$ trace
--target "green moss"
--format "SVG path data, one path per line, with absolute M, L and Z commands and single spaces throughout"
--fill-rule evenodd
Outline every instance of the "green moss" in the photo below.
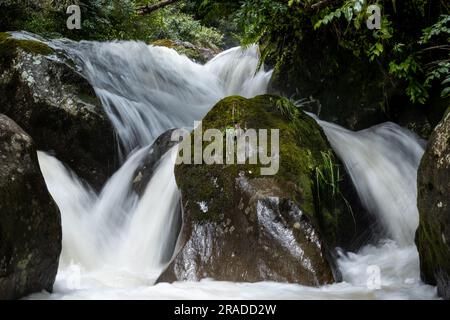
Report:
M 4 32 L 0 32 L 0 41 L 1 43 L 10 37 L 9 33 Z
M 199 51 L 193 48 L 189 48 L 182 45 L 178 44 L 174 41 L 169 39 L 160 39 L 153 42 L 152 41 L 152 45 L 159 46 L 167 47 L 168 48 L 173 49 L 179 53 L 179 54 L 184 55 L 193 60 L 204 63 L 206 62 L 202 56 Z
M 450 273 L 450 251 L 448 246 L 443 241 L 441 233 L 439 232 L 440 228 L 438 224 L 428 220 L 421 219 L 417 233 L 416 242 L 420 256 L 421 268 L 421 272 L 422 276 L 427 283 L 436 285 L 437 281 L 436 276 L 443 273 L 447 274 Z
M 159 39 L 153 42 L 152 41 L 152 45 L 157 46 L 161 46 L 169 48 L 173 48 L 177 45 L 176 44 L 173 40 L 167 39 Z
M 97 106 L 101 105 L 101 103 L 95 95 L 87 93 L 83 93 L 83 92 L 78 94 L 78 98 L 83 102 L 89 105 Z
M 275 96 L 265 95 L 248 100 L 244 98 L 235 96 L 226 98 L 218 103 L 203 121 L 203 129 L 214 128 L 225 130 L 228 128 L 238 125 L 242 128 L 255 128 L 280 129 L 280 153 L 282 158 L 279 172 L 276 177 L 286 180 L 299 178 L 306 172 L 313 170 L 315 166 L 314 156 L 320 156 L 320 150 L 329 148 L 319 127 L 310 117 L 299 114 L 295 121 L 286 120 L 283 113 L 277 108 L 277 104 L 280 100 L 284 102 L 284 99 Z M 259 165 L 249 169 L 255 169 L 259 172 Z M 299 137 L 305 137 L 300 140 Z
M 275 189 L 279 190 L 300 207 L 303 213 L 318 224 L 323 236 L 329 238 L 329 243 L 336 243 L 337 236 L 344 220 L 349 226 L 345 231 L 354 229 L 353 220 L 350 213 L 351 209 L 343 198 L 339 196 L 327 195 L 331 188 L 322 188 L 320 194 L 316 192 L 315 175 L 317 168 L 323 168 L 323 153 L 328 155 L 333 164 L 338 163 L 324 133 L 316 122 L 286 99 L 270 95 L 264 95 L 249 99 L 237 96 L 231 96 L 220 101 L 204 118 L 202 124 L 202 131 L 213 128 L 223 131 L 238 126 L 242 128 L 265 129 L 279 129 L 280 165 L 278 173 L 274 176 L 269 178 Z M 240 196 L 239 191 L 236 187 L 236 179 L 244 172 L 247 179 L 261 178 L 260 174 L 261 164 L 253 165 L 248 164 L 218 165 L 178 165 L 175 170 L 177 183 L 182 191 L 189 199 L 188 209 L 194 218 L 200 221 L 214 221 L 218 220 L 235 207 Z M 208 212 L 203 212 L 198 204 L 205 201 L 208 206 Z M 194 143 L 194 137 L 192 133 L 191 138 L 192 148 Z M 224 137 L 224 155 L 227 141 Z M 340 184 L 339 175 L 335 183 Z M 203 144 L 204 149 L 210 142 L 208 142 Z
M 17 46 L 27 52 L 37 54 L 44 55 L 48 55 L 53 54 L 54 50 L 45 44 L 36 41 L 26 40 L 16 40 L 16 42 Z
M 53 54 L 54 50 L 45 44 L 37 41 L 27 40 L 21 40 L 12 38 L 10 34 L 1 31 L 0 36 L 0 58 L 6 59 L 12 57 L 16 49 L 19 48 L 27 52 L 37 54 L 44 55 L 48 55 Z

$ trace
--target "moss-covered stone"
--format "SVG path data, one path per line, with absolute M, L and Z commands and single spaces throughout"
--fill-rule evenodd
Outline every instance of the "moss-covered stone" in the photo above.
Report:
M 179 54 L 184 55 L 193 60 L 200 63 L 205 63 L 211 59 L 221 51 L 217 48 L 206 48 L 195 46 L 193 44 L 186 42 L 167 39 L 160 39 L 151 43 L 152 45 L 157 46 L 167 47 L 168 48 L 173 49 L 179 53 Z
M 63 57 L 56 59 L 49 58 L 48 54 L 56 54 L 53 50 L 41 42 L 15 39 L 2 32 L 0 39 L 0 111 L 14 120 L 31 135 L 39 149 L 54 152 L 59 159 L 70 165 L 79 176 L 85 179 L 98 189 L 117 167 L 115 159 L 115 142 L 113 130 L 100 102 L 97 98 L 93 89 L 89 82 L 70 66 L 70 61 Z
M 47 45 L 43 43 L 36 41 L 30 40 L 16 39 L 10 36 L 10 34 L 5 32 L 0 32 L 0 44 L 2 45 L 2 49 L 9 46 L 9 48 L 13 50 L 17 48 L 20 48 L 25 51 L 31 53 L 39 54 L 44 55 L 51 55 L 55 51 Z
M 45 44 L 36 41 L 26 40 L 21 40 L 13 38 L 9 33 L 4 32 L 0 32 L 0 68 L 5 67 L 11 63 L 11 61 L 15 55 L 16 50 L 20 49 L 26 52 L 35 54 L 44 55 L 49 55 L 53 53 L 53 49 Z
M 298 182 L 301 192 L 293 194 L 298 202 L 304 200 L 305 204 L 311 206 L 307 212 L 312 215 L 314 211 L 311 179 L 314 169 L 320 164 L 316 160 L 321 158 L 321 152 L 331 150 L 323 133 L 314 120 L 305 114 L 300 112 L 296 123 L 286 120 L 277 109 L 276 104 L 279 98 L 272 96 L 260 96 L 250 100 L 240 97 L 229 97 L 219 102 L 208 114 L 203 121 L 203 130 L 210 128 L 216 128 L 224 131 L 238 124 L 248 128 L 276 128 L 280 130 L 280 153 L 281 162 L 280 169 L 275 178 L 277 180 Z M 211 214 L 222 211 L 223 206 L 230 202 L 225 198 L 215 196 L 209 186 L 200 184 L 200 188 L 192 184 L 192 181 L 199 181 L 208 175 L 224 177 L 224 187 L 233 187 L 233 182 L 239 171 L 251 172 L 249 178 L 259 177 L 261 165 L 244 165 L 214 166 L 197 166 L 194 171 L 191 166 L 183 165 L 176 167 L 177 183 L 182 190 L 186 190 L 192 199 L 200 201 L 210 194 L 209 198 L 213 199 Z M 231 195 L 231 190 L 225 190 L 224 196 Z M 205 217 L 195 210 L 195 216 Z M 224 201 L 215 205 L 216 198 Z M 193 175 L 192 179 L 186 178 L 186 174 Z
M 175 169 L 176 181 L 182 193 L 182 201 L 184 225 L 181 237 L 183 247 L 160 280 L 165 281 L 211 277 L 221 280 L 244 281 L 270 280 L 296 282 L 311 285 L 330 283 L 333 279 L 330 267 L 332 251 L 337 245 L 348 245 L 356 236 L 354 214 L 342 191 L 346 177 L 336 172 L 340 162 L 334 154 L 322 130 L 315 121 L 284 98 L 268 95 L 247 99 L 235 96 L 226 98 L 218 103 L 203 119 L 202 130 L 214 128 L 224 132 L 229 128 L 279 129 L 280 137 L 280 165 L 278 173 L 273 176 L 260 176 L 260 170 L 265 165 L 251 164 L 177 165 Z M 335 179 L 330 181 L 326 172 L 330 162 Z M 300 259 L 294 253 L 299 247 L 304 253 Z M 285 235 L 290 239 L 290 245 L 285 245 Z M 208 257 L 203 256 L 202 250 L 208 250 Z M 285 230 L 286 234 L 279 233 L 273 230 Z M 204 149 L 210 142 L 203 142 Z M 324 179 L 319 179 L 319 173 L 323 174 Z M 192 148 L 195 136 L 191 136 Z
M 426 283 L 437 285 L 439 295 L 450 300 L 450 182 L 450 113 L 447 112 L 445 117 L 432 134 L 424 156 L 421 162 L 418 174 L 418 207 L 420 215 L 420 223 L 416 235 L 416 242 L 419 252 L 422 278 Z
M 22 297 L 27 294 L 44 290 L 51 291 L 53 286 L 58 266 L 59 255 L 61 250 L 61 226 L 59 213 L 55 203 L 51 199 L 40 171 L 35 146 L 31 138 L 16 124 L 10 119 L 0 113 L 0 257 L 0 299 L 13 299 Z

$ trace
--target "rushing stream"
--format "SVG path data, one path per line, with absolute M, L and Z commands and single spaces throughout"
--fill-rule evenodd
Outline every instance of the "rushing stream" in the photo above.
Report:
M 93 86 L 115 128 L 118 138 L 123 165 L 109 181 L 98 195 L 55 158 L 44 153 L 39 153 L 39 161 L 49 190 L 61 210 L 63 233 L 63 252 L 53 294 L 43 293 L 33 295 L 29 298 L 68 299 L 268 299 L 430 299 L 436 296 L 435 288 L 420 282 L 418 255 L 413 240 L 418 221 L 416 202 L 416 171 L 425 146 L 414 135 L 392 123 L 385 124 L 359 132 L 351 132 L 333 124 L 317 120 L 324 129 L 333 147 L 342 159 L 354 182 L 365 207 L 380 219 L 388 237 L 376 246 L 367 246 L 357 253 L 342 253 L 338 261 L 344 282 L 318 288 L 270 282 L 252 283 L 234 283 L 209 280 L 154 285 L 155 280 L 171 256 L 179 227 L 175 216 L 180 197 L 173 174 L 176 151 L 172 149 L 164 155 L 141 198 L 132 191 L 133 174 L 142 162 L 148 148 L 160 134 L 171 128 L 192 126 L 195 119 L 199 121 L 217 101 L 229 95 L 253 96 L 265 93 L 272 71 L 257 70 L 259 56 L 257 46 L 246 49 L 234 48 L 220 54 L 205 65 L 199 65 L 169 49 L 132 42 L 99 43 L 87 42 L 52 41 L 48 44 L 64 52 L 71 57 Z M 372 286 L 369 282 L 374 265 L 380 272 L 381 286 Z

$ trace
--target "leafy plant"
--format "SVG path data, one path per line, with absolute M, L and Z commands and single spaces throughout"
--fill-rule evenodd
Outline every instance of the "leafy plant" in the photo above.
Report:
M 424 86 L 431 87 L 433 82 L 439 81 L 442 87 L 441 96 L 442 98 L 446 98 L 450 97 L 450 15 L 442 15 L 440 20 L 430 27 L 423 30 L 423 34 L 419 42 L 421 45 L 429 45 L 421 51 L 423 52 L 437 50 L 442 53 L 440 57 L 426 64 L 426 78 L 424 82 Z
M 405 88 L 405 93 L 413 103 L 425 104 L 430 96 L 430 91 L 435 87 L 442 86 L 441 97 L 446 98 L 449 94 L 448 66 L 449 40 L 449 5 L 443 0 L 405 0 L 401 2 L 393 0 L 352 0 L 330 1 L 308 0 L 241 0 L 242 4 L 235 17 L 243 27 L 243 44 L 259 42 L 262 50 L 262 60 L 277 65 L 289 63 L 290 54 L 300 48 L 307 51 L 307 43 L 301 42 L 305 39 L 313 39 L 314 35 L 323 39 L 336 39 L 336 44 L 360 59 L 367 59 L 369 63 L 378 65 L 381 73 L 386 75 L 386 83 L 396 81 L 394 85 Z M 365 26 L 368 17 L 367 8 L 374 3 L 381 8 L 381 28 L 377 30 L 370 30 Z M 334 58 L 329 56 L 330 61 Z
M 165 38 L 186 41 L 190 42 L 196 45 L 211 47 L 211 46 L 220 47 L 222 44 L 223 35 L 218 31 L 215 28 L 203 26 L 200 21 L 194 19 L 191 15 L 181 12 L 177 12 L 174 10 L 170 10 L 171 12 L 163 17 L 163 27 L 159 36 Z
M 315 168 L 315 180 L 317 188 L 317 197 L 320 201 L 321 195 L 326 194 L 330 195 L 330 199 L 334 199 L 340 194 L 339 185 L 340 180 L 341 182 L 339 167 L 333 163 L 331 152 L 321 152 L 322 157 L 322 161 L 321 165 Z M 327 192 L 320 192 L 325 191 Z
M 289 99 L 285 98 L 279 98 L 276 102 L 275 104 L 277 108 L 283 116 L 289 120 L 294 120 L 298 114 L 298 110 L 297 108 Z
M 316 193 L 316 205 L 320 211 L 320 207 L 326 207 L 335 220 L 337 219 L 335 209 L 337 202 L 341 200 L 345 202 L 348 211 L 351 215 L 356 227 L 356 222 L 352 208 L 348 201 L 342 193 L 340 189 L 340 184 L 342 180 L 339 166 L 333 162 L 333 154 L 329 151 L 327 152 L 321 152 L 322 158 L 322 163 L 315 168 L 315 182 L 314 189 Z

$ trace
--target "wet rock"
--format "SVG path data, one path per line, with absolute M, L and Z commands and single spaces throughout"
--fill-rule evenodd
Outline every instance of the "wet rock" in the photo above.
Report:
M 202 63 L 206 63 L 219 53 L 220 53 L 220 49 L 213 46 L 209 47 L 196 46 L 188 42 L 184 41 L 173 40 L 167 39 L 161 39 L 153 42 L 152 45 L 165 47 L 173 49 L 179 53 L 185 55 L 189 58 L 197 62 Z
M 333 255 L 335 246 L 349 247 L 368 227 L 357 216 L 364 213 L 359 211 L 358 203 L 352 210 L 350 205 L 356 202 L 357 196 L 343 185 L 351 180 L 344 175 L 337 174 L 339 162 L 330 147 L 325 135 L 316 122 L 285 99 L 267 95 L 248 100 L 241 97 L 229 97 L 218 103 L 203 120 L 203 129 L 216 128 L 223 132 L 229 128 L 280 129 L 280 168 L 275 176 L 260 176 L 261 164 L 253 165 L 249 164 L 177 165 L 175 169 L 176 180 L 182 194 L 183 226 L 179 241 L 180 246 L 174 258 L 160 278 L 160 282 L 170 282 L 178 280 L 197 280 L 205 278 L 228 281 L 248 281 L 252 282 L 268 280 L 299 283 L 312 286 L 327 284 L 339 279 L 339 274 L 335 272 Z M 338 187 L 345 191 L 333 193 L 333 184 Z M 327 172 L 327 164 L 324 159 L 329 161 L 331 172 Z M 336 178 L 332 181 L 328 180 L 332 175 Z
M 435 129 L 431 137 L 427 148 L 418 172 L 418 205 L 420 216 L 420 223 L 416 235 L 416 242 L 419 253 L 422 279 L 427 283 L 438 286 L 438 294 L 446 299 L 450 299 L 450 179 L 450 112 L 447 113 L 443 120 Z
M 37 148 L 41 150 L 51 152 L 62 161 L 69 165 L 77 174 L 99 189 L 117 167 L 115 152 L 116 144 L 112 127 L 101 105 L 88 81 L 71 67 L 71 62 L 66 59 L 62 59 L 59 55 L 46 45 L 37 41 L 12 39 L 7 33 L 0 33 L 0 40 L 1 45 L 0 54 L 0 111 L 8 116 L 21 126 L 34 140 Z
M 31 293 L 44 290 L 51 291 L 56 276 L 61 248 L 61 225 L 59 212 L 48 192 L 38 164 L 36 150 L 33 140 L 19 126 L 6 116 L 0 114 L 0 258 L 0 299 L 12 299 L 19 298 Z
M 172 129 L 167 131 L 157 138 L 153 144 L 148 151 L 146 156 L 141 164 L 136 171 L 133 181 L 133 188 L 136 193 L 141 196 L 143 193 L 153 175 L 154 172 L 158 166 L 163 155 L 176 145 L 176 142 L 171 140 L 172 134 L 175 129 Z

